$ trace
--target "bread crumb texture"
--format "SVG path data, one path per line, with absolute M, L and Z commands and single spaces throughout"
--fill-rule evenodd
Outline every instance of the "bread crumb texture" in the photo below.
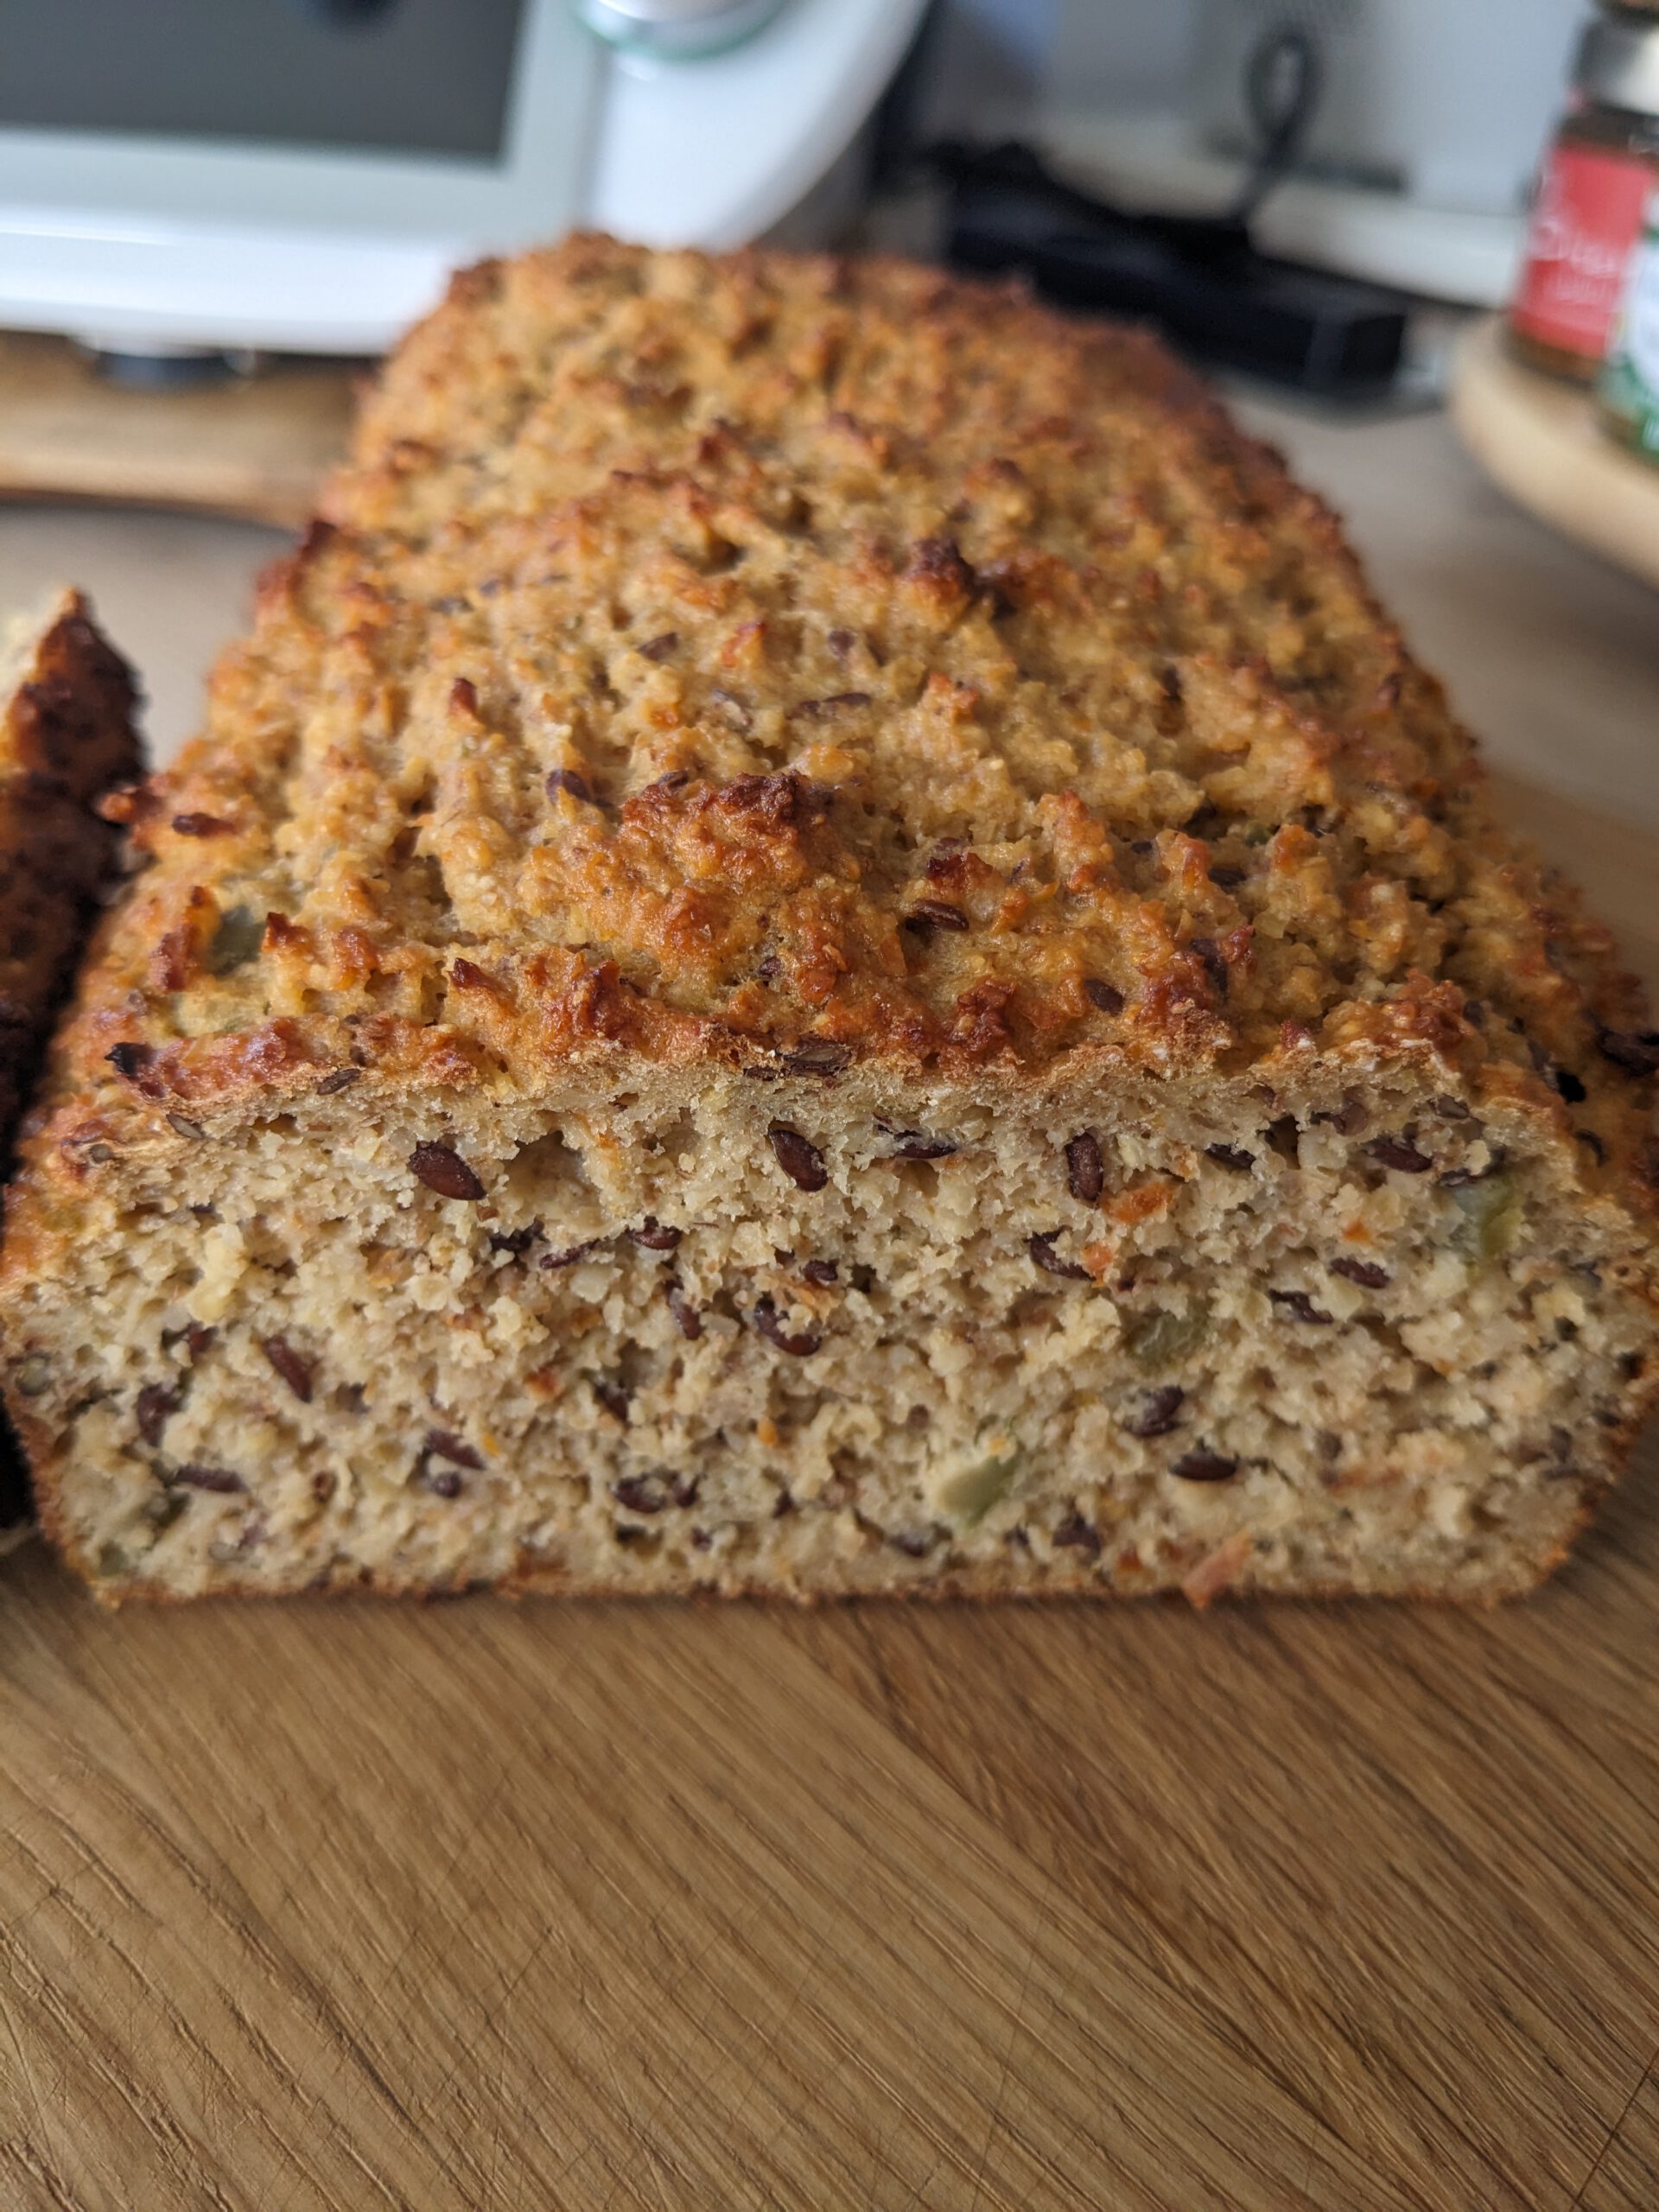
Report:
M 1149 340 L 896 262 L 652 254 L 587 238 L 466 274 L 390 363 L 317 524 L 264 585 L 255 629 L 215 672 L 205 734 L 129 808 L 142 869 L 105 930 L 29 1150 L 3 1262 L 8 1380 L 60 1540 L 108 1595 L 344 1586 L 848 1592 L 1376 1590 L 1500 1596 L 1546 1571 L 1617 1466 L 1654 1384 L 1653 1031 L 1601 928 L 1492 823 L 1468 739 L 1372 600 L 1332 517 Z

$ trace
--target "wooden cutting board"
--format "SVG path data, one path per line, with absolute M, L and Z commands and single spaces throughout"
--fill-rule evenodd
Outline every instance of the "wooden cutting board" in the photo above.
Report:
M 1659 1455 L 1651 1447 L 1575 1563 L 1539 1599 L 1488 1615 L 1372 1605 L 1014 1608 L 313 1603 L 99 1613 L 35 1546 L 0 1570 L 0 2205 L 7 2212 L 901 2212 L 901 2208 L 1088 2212 L 1653 2212 L 1659 2197 Z M 1506 803 L 1586 879 L 1657 982 L 1659 840 L 1512 787 Z
M 0 498 L 93 499 L 238 515 L 289 527 L 302 524 L 312 511 L 320 481 L 344 448 L 362 365 L 289 358 L 261 364 L 256 374 L 159 390 L 125 389 L 99 371 L 90 356 L 62 338 L 0 332 Z
M 1511 358 L 1504 344 L 1501 319 L 1491 316 L 1470 327 L 1458 345 L 1448 398 L 1451 417 L 1471 453 L 1507 495 L 1554 528 L 1645 581 L 1659 587 L 1659 467 L 1611 439 L 1601 425 L 1589 392 L 1537 373 Z

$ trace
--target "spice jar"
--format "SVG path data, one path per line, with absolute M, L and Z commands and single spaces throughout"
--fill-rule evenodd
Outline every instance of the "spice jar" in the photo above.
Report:
M 1562 120 L 1545 167 L 1530 225 L 1522 270 L 1508 321 L 1512 350 L 1545 372 L 1586 384 L 1593 381 L 1608 346 L 1629 261 L 1639 238 L 1649 192 L 1659 178 L 1659 15 L 1649 10 L 1620 6 L 1586 26 L 1574 73 L 1574 104 Z

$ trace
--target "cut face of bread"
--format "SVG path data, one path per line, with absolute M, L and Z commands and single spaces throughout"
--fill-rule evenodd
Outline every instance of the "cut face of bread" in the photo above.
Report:
M 1485 1117 L 1409 1079 L 1341 1090 L 1282 1071 L 1268 1099 L 1252 1080 L 1170 1097 L 1150 1083 L 1004 1093 L 995 1083 L 897 1084 L 842 1073 L 648 1071 L 635 1065 L 530 1099 L 365 1096 L 365 1084 L 259 1116 L 175 1109 L 178 1127 L 78 1217 L 79 1281 L 95 1299 L 100 1344 L 71 1351 L 65 1319 L 37 1329 L 15 1379 L 27 1409 L 61 1391 L 68 1405 L 58 1529 L 104 1582 L 289 1589 L 362 1575 L 391 1589 L 508 1580 L 588 1590 L 961 1590 L 1263 1586 L 1494 1593 L 1531 1581 L 1576 1527 L 1587 1471 L 1606 1472 L 1647 1333 L 1618 1229 L 1518 1117 Z
M 323 1588 L 951 1594 L 1345 1590 L 1493 1598 L 1529 1586 L 1558 1560 L 1622 1457 L 1653 1383 L 1655 1249 L 1646 1090 L 1659 1046 L 1601 931 L 1492 825 L 1466 740 L 1369 597 L 1331 519 L 1144 339 L 1048 318 L 1019 299 L 899 265 L 652 255 L 583 239 L 466 277 L 391 363 L 321 526 L 267 586 L 255 632 L 215 677 L 207 734 L 136 810 L 148 856 L 56 1050 L 49 1119 L 31 1140 L 3 1264 L 6 1377 L 59 1541 L 107 1597 Z
M 72 982 L 74 964 L 116 861 L 116 831 L 94 810 L 100 798 L 140 772 L 130 671 L 94 626 L 88 604 L 78 593 L 63 588 L 38 612 L 13 618 L 0 638 L 0 1161 L 9 1160 L 13 1137 L 50 1023 Z M 27 1522 L 27 1484 L 8 1440 L 0 1430 L 0 1549 L 10 1548 Z

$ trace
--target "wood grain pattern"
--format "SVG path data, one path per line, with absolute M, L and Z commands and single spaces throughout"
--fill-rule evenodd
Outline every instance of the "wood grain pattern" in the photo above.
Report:
M 1487 1616 L 1383 1605 L 1002 1609 L 315 1604 L 99 1614 L 35 1546 L 0 1567 L 0 2203 L 6 2212 L 415 2212 L 982 2208 L 984 2212 L 1652 2212 L 1659 2199 L 1659 1510 L 1652 1445 L 1578 1560 L 1536 1600 Z M 1591 877 L 1656 981 L 1650 841 L 1513 786 L 1503 803 L 1558 856 Z
M 311 512 L 321 477 L 343 449 L 353 403 L 354 372 L 338 363 L 290 361 L 262 368 L 256 377 L 158 391 L 123 389 L 100 375 L 88 357 L 61 339 L 8 332 L 0 335 L 0 497 L 94 498 L 240 515 L 286 526 L 302 524 Z

